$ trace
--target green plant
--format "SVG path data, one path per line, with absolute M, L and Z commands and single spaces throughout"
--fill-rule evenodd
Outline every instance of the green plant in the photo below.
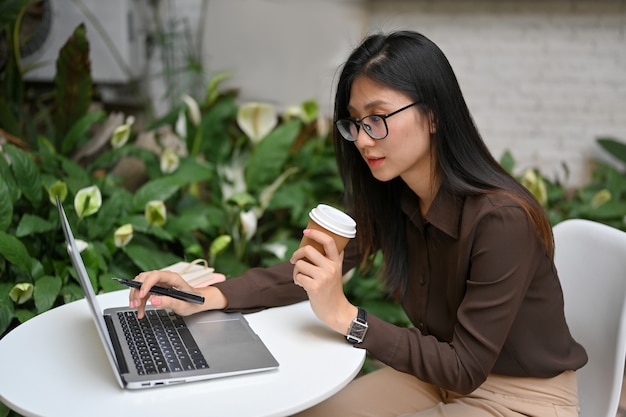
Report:
M 581 218 L 597 221 L 626 231 L 626 174 L 613 164 L 595 160 L 593 164 L 591 179 L 588 183 L 579 187 L 569 188 L 559 179 L 549 179 L 537 169 L 529 169 L 517 178 L 528 187 L 543 205 L 552 225 L 571 218 Z M 604 150 L 623 163 L 626 163 L 626 144 L 614 138 L 598 138 L 597 142 Z M 507 152 L 502 158 L 501 163 L 509 172 L 513 172 L 515 163 L 511 154 Z M 566 178 L 568 173 L 567 164 L 563 166 Z
M 167 117 L 153 125 L 155 129 L 190 123 L 184 139 L 193 147 L 199 129 L 204 128 L 197 153 L 190 155 L 182 146 L 181 156 L 162 146 L 157 154 L 132 144 L 129 124 L 119 126 L 111 139 L 112 146 L 92 162 L 82 166 L 59 152 L 49 140 L 40 136 L 36 150 L 26 151 L 10 145 L 4 147 L 5 158 L 0 159 L 0 191 L 7 196 L 0 204 L 0 331 L 60 304 L 81 298 L 82 294 L 66 254 L 57 213 L 52 201 L 57 194 L 63 199 L 76 237 L 87 243 L 82 255 L 97 292 L 121 288 L 109 279 L 113 276 L 133 276 L 141 270 L 158 269 L 182 259 L 210 258 L 219 271 L 233 277 L 251 266 L 267 265 L 284 260 L 297 245 L 307 211 L 318 202 L 341 195 L 326 133 L 318 134 L 315 122 L 304 117 L 283 118 L 255 143 L 238 128 L 237 116 L 240 108 L 229 95 L 213 95 L 216 99 L 200 108 L 200 118 L 192 122 L 188 103 L 178 108 L 176 120 Z M 147 181 L 134 193 L 121 186 L 123 178 L 115 177 L 113 169 L 120 160 L 129 157 L 141 159 L 145 167 Z M 156 200 L 162 212 L 149 209 Z M 252 212 L 254 228 L 245 222 Z
M 104 115 L 100 113 L 88 114 L 93 92 L 88 44 L 85 27 L 82 23 L 74 31 L 61 50 L 57 59 L 53 90 L 42 94 L 27 88 L 22 78 L 29 69 L 22 65 L 20 49 L 23 41 L 19 35 L 22 18 L 34 0 L 9 0 L 1 5 L 0 33 L 6 37 L 7 59 L 0 75 L 0 133 L 9 141 L 25 148 L 36 146 L 38 136 L 42 135 L 51 140 L 57 149 L 65 154 L 83 144 L 87 139 L 85 133 L 96 120 Z M 5 20 L 6 15 L 10 20 Z
M 164 117 L 140 132 L 134 132 L 132 119 L 122 124 L 103 111 L 88 111 L 91 98 L 89 51 L 83 26 L 79 26 L 59 54 L 51 106 L 42 111 L 24 94 L 18 48 L 13 50 L 8 68 L 17 78 L 6 72 L 2 73 L 2 89 L 15 88 L 16 95 L 3 95 L 2 105 L 11 110 L 0 115 L 1 132 L 10 144 L 2 146 L 0 162 L 0 191 L 5 197 L 0 202 L 0 334 L 41 312 L 83 296 L 66 253 L 54 200 L 57 194 L 63 200 L 74 234 L 85 244 L 82 253 L 96 293 L 121 288 L 108 278 L 115 276 L 134 276 L 138 271 L 160 268 L 182 259 L 207 258 L 219 271 L 233 277 L 253 266 L 266 266 L 285 259 L 297 245 L 309 209 L 320 201 L 333 202 L 342 193 L 327 135 L 314 102 L 306 102 L 279 116 L 273 107 L 257 103 L 237 106 L 235 94 L 219 92 L 220 83 L 228 74 L 218 74 L 208 83 L 204 98 L 198 101 L 187 96 Z M 116 175 L 116 167 L 128 158 L 141 161 L 146 179 L 135 192 L 123 186 L 125 178 Z M 19 23 L 3 17 L 23 14 L 30 1 L 3 2 L 2 28 L 17 34 Z M 84 159 L 85 150 L 106 137 L 113 130 L 108 146 Z M 151 151 L 136 145 L 138 135 L 153 136 Z M 256 131 L 259 113 L 268 124 L 263 132 Z M 45 120 L 32 130 L 33 120 Z M 12 36 L 12 44 L 19 44 L 18 36 Z

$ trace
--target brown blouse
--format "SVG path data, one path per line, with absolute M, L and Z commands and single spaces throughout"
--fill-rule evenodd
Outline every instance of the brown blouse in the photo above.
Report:
M 555 266 L 543 249 L 522 208 L 509 197 L 498 195 L 486 195 L 458 200 L 441 193 L 437 195 L 424 219 L 420 213 L 418 196 L 408 191 L 403 197 L 402 208 L 407 217 L 407 242 L 410 254 L 408 270 L 410 275 L 406 295 L 401 303 L 414 327 L 401 328 L 368 314 L 369 329 L 364 341 L 356 347 L 367 349 L 371 356 L 396 369 L 411 374 L 428 383 L 463 394 L 471 392 L 483 383 L 489 373 L 526 377 L 553 377 L 566 370 L 576 370 L 587 362 L 585 349 L 572 338 L 564 317 L 563 296 Z M 214 285 L 223 291 L 229 301 L 228 310 L 248 312 L 305 300 L 307 294 L 292 282 L 292 265 L 285 263 L 267 269 L 255 268 L 236 278 Z M 355 244 L 351 243 L 345 250 L 344 272 L 358 264 L 360 258 Z

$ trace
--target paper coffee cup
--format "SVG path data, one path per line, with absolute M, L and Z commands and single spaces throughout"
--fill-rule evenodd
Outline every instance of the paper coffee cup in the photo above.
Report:
M 356 222 L 347 214 L 333 207 L 324 204 L 320 204 L 310 211 L 307 229 L 314 229 L 319 230 L 329 235 L 334 239 L 338 253 L 342 252 L 350 239 L 355 237 L 356 233 Z M 316 248 L 320 253 L 325 254 L 325 251 L 322 245 L 316 241 L 304 236 L 299 246 L 311 245 Z

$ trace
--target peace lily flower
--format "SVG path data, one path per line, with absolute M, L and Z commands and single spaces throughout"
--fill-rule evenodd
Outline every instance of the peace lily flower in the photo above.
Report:
M 240 219 L 245 239 L 249 241 L 253 237 L 257 230 L 258 220 L 253 210 L 248 211 L 240 213 Z
M 177 170 L 180 164 L 180 159 L 178 155 L 167 147 L 161 154 L 160 163 L 160 168 L 162 173 L 167 174 L 171 173 Z
M 599 207 L 605 203 L 610 201 L 612 199 L 612 195 L 610 191 L 606 189 L 602 189 L 595 194 L 591 201 L 591 204 L 594 209 Z
M 248 136 L 253 143 L 258 143 L 269 133 L 274 129 L 278 122 L 278 117 L 275 107 L 269 104 L 252 102 L 240 106 L 237 115 L 237 122 L 242 131 Z
M 285 110 L 282 114 L 282 118 L 287 121 L 288 120 L 297 119 L 295 118 L 300 118 L 302 113 L 302 108 L 299 106 L 291 106 L 285 109 Z
M 18 283 L 11 289 L 9 293 L 9 297 L 17 304 L 23 304 L 32 298 L 34 288 L 33 284 L 29 283 Z
M 74 207 L 77 214 L 81 219 L 97 212 L 102 204 L 102 196 L 98 186 L 91 186 L 82 189 L 77 192 L 74 199 Z
M 56 196 L 58 195 L 61 202 L 63 202 L 67 196 L 68 192 L 67 184 L 61 181 L 57 181 L 47 189 L 48 193 L 49 200 L 52 204 L 56 204 Z
M 83 240 L 77 239 L 75 241 L 77 249 L 78 249 L 79 253 L 81 253 L 88 248 L 89 244 Z
M 114 233 L 114 242 L 116 247 L 123 247 L 127 245 L 132 239 L 134 235 L 134 229 L 132 224 L 124 224 L 118 228 Z
M 547 191 L 545 183 L 541 177 L 537 175 L 536 171 L 532 169 L 528 169 L 524 174 L 522 178 L 521 182 L 535 197 L 539 201 L 541 205 L 545 206 L 547 202 Z
M 165 205 L 162 200 L 152 200 L 147 203 L 145 207 L 145 217 L 147 221 L 150 225 L 162 226 L 166 223 L 167 213 Z
M 230 158 L 229 163 L 224 164 L 220 164 L 216 167 L 221 178 L 220 185 L 224 201 L 229 200 L 234 194 L 245 192 L 246 188 L 245 175 L 245 166 L 248 156 L 246 153 L 237 152 Z
M 262 246 L 264 250 L 265 250 L 274 255 L 279 259 L 284 259 L 288 249 L 286 245 L 278 243 L 270 243 Z
M 182 99 L 186 107 L 187 111 L 190 120 L 195 126 L 199 126 L 201 122 L 201 113 L 197 101 L 187 94 L 183 94 Z
M 175 124 L 175 129 L 174 127 L 175 132 L 180 138 L 185 139 L 187 136 L 187 129 L 185 113 L 182 109 L 181 111 L 179 111 L 178 117 Z
M 120 148 L 126 144 L 130 136 L 131 128 L 134 123 L 135 119 L 133 116 L 128 116 L 125 123 L 117 127 L 114 131 L 111 138 L 111 145 L 116 149 Z

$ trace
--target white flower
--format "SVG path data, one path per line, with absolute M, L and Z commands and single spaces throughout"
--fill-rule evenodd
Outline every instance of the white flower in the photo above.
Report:
M 178 115 L 177 122 L 176 120 L 175 127 L 175 131 L 179 138 L 185 139 L 187 136 L 187 129 L 185 111 L 181 110 Z
M 288 249 L 286 245 L 278 243 L 270 243 L 262 246 L 264 250 L 265 250 L 274 255 L 279 259 L 284 259 Z
M 49 200 L 52 204 L 56 204 L 56 197 L 57 195 L 62 203 L 67 196 L 68 192 L 67 184 L 62 181 L 58 180 L 47 189 L 48 193 Z
M 247 188 L 245 180 L 245 166 L 248 159 L 248 154 L 238 152 L 231 157 L 228 164 L 220 164 L 216 167 L 221 178 L 220 187 L 222 192 L 223 200 L 226 201 L 234 194 L 245 192 Z
M 199 126 L 201 122 L 201 113 L 198 104 L 195 99 L 190 96 L 184 93 L 182 96 L 183 103 L 184 102 L 188 112 L 190 120 L 195 126 Z
M 258 220 L 253 210 L 248 211 L 240 213 L 240 218 L 245 239 L 249 241 L 253 237 L 256 232 L 257 228 Z
M 302 108 L 299 106 L 290 106 L 283 112 L 282 116 L 284 120 L 289 120 L 293 119 L 300 118 L 302 113 Z
M 134 235 L 134 229 L 132 224 L 124 224 L 117 229 L 114 233 L 114 242 L 116 247 L 123 247 L 127 245 L 132 239 Z
M 165 224 L 167 219 L 167 211 L 164 202 L 161 200 L 154 200 L 148 202 L 145 207 L 145 217 L 149 225 L 161 226 Z
M 167 174 L 171 173 L 177 170 L 180 164 L 180 159 L 178 155 L 169 149 L 165 149 L 161 155 L 160 162 L 160 168 L 162 173 Z
M 98 186 L 91 186 L 82 189 L 77 192 L 74 199 L 74 207 L 77 214 L 81 219 L 96 213 L 102 205 L 102 196 Z
M 23 282 L 25 283 L 19 283 L 14 286 L 9 292 L 9 296 L 13 301 L 19 305 L 24 303 L 31 299 L 33 294 L 34 288 L 33 284 Z
M 77 239 L 75 241 L 77 249 L 78 249 L 79 253 L 81 253 L 88 248 L 89 244 L 83 240 Z
M 248 136 L 253 143 L 257 143 L 263 139 L 266 135 L 272 131 L 279 121 L 275 107 L 269 104 L 250 102 L 239 107 L 237 115 L 237 122 L 242 131 Z
M 126 144 L 130 136 L 132 126 L 135 120 L 134 116 L 128 116 L 125 123 L 115 128 L 110 141 L 112 146 L 116 149 L 120 148 Z
M 536 171 L 532 169 L 528 169 L 524 174 L 522 178 L 521 182 L 535 197 L 541 205 L 545 206 L 547 203 L 547 188 L 545 183 L 541 176 L 537 175 Z

